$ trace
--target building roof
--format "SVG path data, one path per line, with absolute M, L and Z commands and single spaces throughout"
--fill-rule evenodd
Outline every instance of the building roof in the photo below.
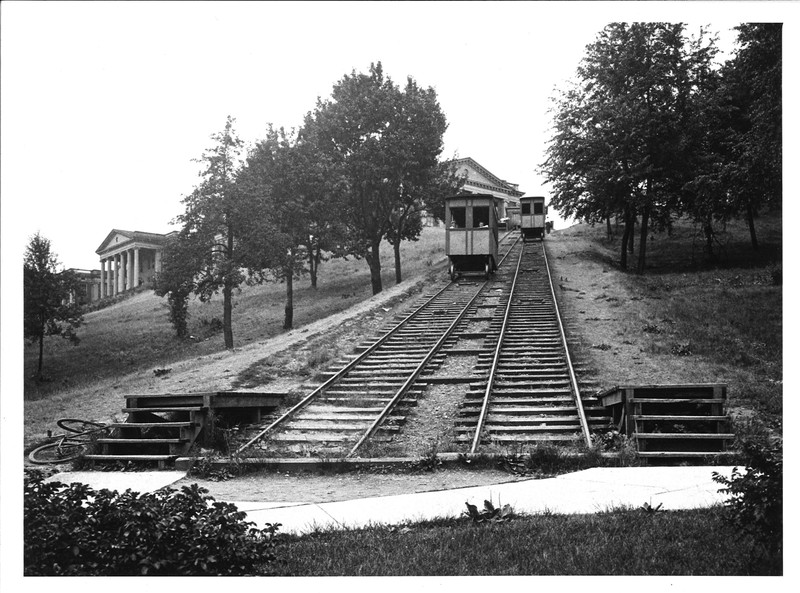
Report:
M 470 157 L 449 161 L 457 166 L 464 166 L 478 174 L 478 178 L 468 176 L 466 184 L 479 188 L 486 189 L 506 194 L 512 197 L 519 197 L 523 196 L 525 192 L 519 191 L 518 184 L 514 184 L 506 181 L 498 177 Z
M 124 236 L 127 240 L 125 243 L 129 241 L 134 243 L 139 242 L 158 245 L 165 245 L 170 236 L 175 235 L 175 231 L 165 234 L 136 231 L 129 231 L 118 229 L 112 229 L 95 252 L 99 254 L 106 250 L 112 238 L 118 235 Z

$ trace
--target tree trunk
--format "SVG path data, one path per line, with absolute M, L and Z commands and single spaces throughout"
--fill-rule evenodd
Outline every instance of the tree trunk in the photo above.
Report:
M 317 290 L 317 277 L 318 261 L 318 257 L 313 247 L 309 249 L 309 256 L 308 260 L 309 264 L 309 269 L 312 289 Z
M 613 241 L 613 233 L 610 218 L 607 214 L 606 218 L 607 234 L 607 239 L 609 242 Z
M 630 206 L 626 206 L 623 215 L 624 228 L 622 237 L 621 246 L 620 266 L 622 270 L 627 270 L 627 258 L 629 243 L 634 231 L 633 222 L 634 218 L 631 214 Z
M 371 283 L 373 295 L 380 293 L 382 290 L 381 267 L 380 260 L 380 241 L 374 242 L 374 240 L 371 247 L 368 251 L 365 257 L 369 265 L 371 277 Z
M 233 349 L 232 316 L 232 287 L 226 280 L 223 290 L 223 327 L 225 347 L 227 349 Z
M 754 221 L 754 214 L 752 206 L 749 202 L 747 208 L 747 215 L 748 223 L 753 250 L 758 251 L 759 247 L 756 235 L 756 231 Z
M 232 314 L 232 300 L 233 286 L 228 275 L 224 277 L 223 298 L 223 327 L 225 346 L 226 349 L 233 349 Z M 226 212 L 227 247 L 226 256 L 230 261 L 233 261 L 234 251 L 234 236 L 232 226 L 230 222 L 231 218 L 229 212 Z
M 43 361 L 43 343 L 44 333 L 43 329 L 39 336 L 39 355 L 37 375 L 37 379 L 41 379 L 42 375 Z
M 288 330 L 292 328 L 293 320 L 293 276 L 291 270 L 285 270 L 286 292 L 285 316 L 283 329 Z
M 650 205 L 646 204 L 642 212 L 641 221 L 640 241 L 639 250 L 639 258 L 637 268 L 637 274 L 644 274 L 647 242 L 648 234 L 648 228 Z
M 714 260 L 713 241 L 713 229 L 710 217 L 705 221 L 703 229 L 706 241 L 706 249 L 707 255 L 710 260 Z
M 401 268 L 400 245 L 400 241 L 398 241 L 393 245 L 394 251 L 396 283 L 396 284 L 400 284 L 402 281 Z
M 627 252 L 628 238 L 632 231 L 629 223 L 629 219 L 626 215 L 624 229 L 621 243 L 620 266 L 622 270 L 627 270 Z
M 635 230 L 636 216 L 633 212 L 630 215 L 630 232 L 628 238 L 628 252 L 632 254 L 634 253 L 634 242 Z

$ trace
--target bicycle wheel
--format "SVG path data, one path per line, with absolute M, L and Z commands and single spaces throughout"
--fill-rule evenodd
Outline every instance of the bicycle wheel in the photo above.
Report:
M 101 423 L 98 423 L 77 419 L 64 418 L 57 421 L 57 425 L 64 430 L 75 433 L 83 433 L 95 430 L 99 428 L 103 428 L 105 425 Z
M 31 462 L 37 464 L 54 464 L 65 463 L 77 459 L 84 453 L 85 447 L 85 443 L 71 439 L 65 438 L 58 441 L 41 446 L 31 451 L 28 457 Z

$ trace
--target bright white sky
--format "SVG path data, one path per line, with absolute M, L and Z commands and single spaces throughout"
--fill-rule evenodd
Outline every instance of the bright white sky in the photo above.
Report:
M 3 261 L 18 262 L 30 236 L 38 231 L 48 238 L 64 267 L 99 268 L 96 250 L 112 228 L 157 232 L 172 231 L 171 220 L 184 210 L 180 201 L 197 183 L 198 163 L 192 162 L 211 144 L 210 135 L 222 129 L 228 113 L 236 118 L 238 135 L 249 144 L 262 137 L 268 122 L 287 127 L 298 126 L 319 97 L 328 97 L 334 84 L 353 69 L 365 73 L 372 61 L 382 61 L 386 72 L 400 84 L 411 74 L 420 85 L 434 87 L 450 125 L 445 137 L 445 156 L 470 156 L 501 178 L 518 184 L 528 195 L 548 193 L 535 169 L 543 161 L 550 119 L 547 111 L 554 88 L 573 76 L 584 48 L 607 23 L 614 20 L 683 20 L 693 24 L 708 24 L 730 43 L 732 26 L 742 21 L 768 18 L 777 6 L 719 2 L 703 5 L 637 3 L 443 2 L 311 3 L 272 2 L 20 3 L 2 5 L 2 159 Z

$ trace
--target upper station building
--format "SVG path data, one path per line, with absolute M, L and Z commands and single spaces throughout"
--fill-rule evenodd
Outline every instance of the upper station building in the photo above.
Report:
M 156 274 L 161 271 L 161 262 L 163 249 L 171 235 L 176 233 L 162 234 L 113 229 L 95 252 L 100 256 L 100 275 L 99 298 L 113 296 L 140 286 L 151 285 Z
M 457 174 L 466 176 L 466 180 L 461 193 L 476 194 L 488 194 L 501 199 L 498 205 L 498 215 L 502 220 L 508 216 L 507 207 L 519 207 L 520 203 L 519 198 L 523 196 L 524 192 L 519 190 L 518 184 L 508 182 L 495 175 L 470 157 L 449 161 L 457 167 Z

